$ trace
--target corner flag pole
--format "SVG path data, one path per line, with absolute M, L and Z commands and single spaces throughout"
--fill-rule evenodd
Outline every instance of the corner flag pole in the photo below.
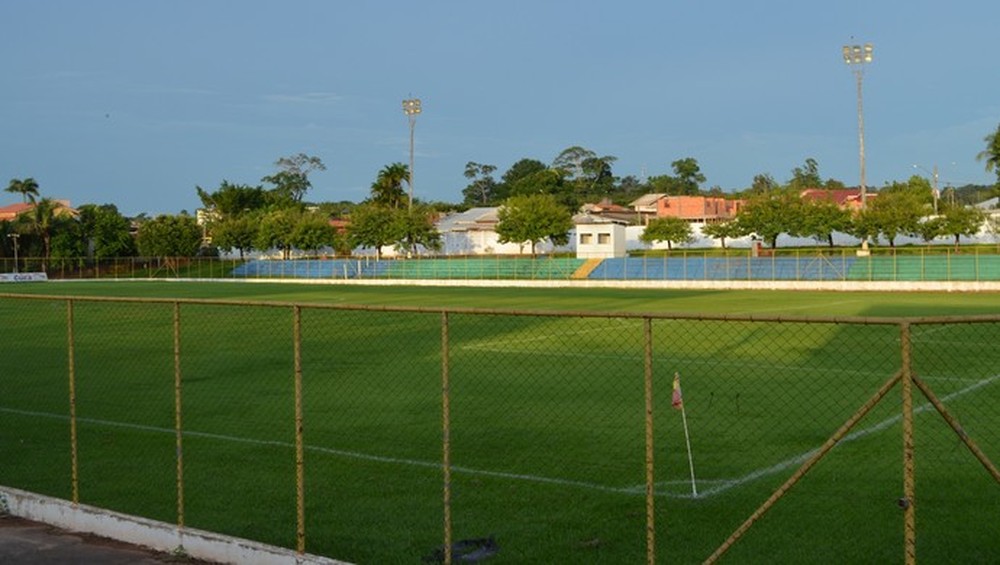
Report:
M 672 406 L 681 411 L 685 437 L 690 472 L 692 492 L 694 498 L 698 496 L 696 485 L 696 481 L 689 432 L 680 384 L 679 373 L 675 372 L 673 384 Z

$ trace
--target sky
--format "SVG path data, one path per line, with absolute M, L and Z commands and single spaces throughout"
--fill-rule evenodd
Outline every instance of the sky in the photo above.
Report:
M 0 0 L 0 183 L 32 176 L 43 195 L 82 204 L 114 204 L 126 215 L 192 212 L 201 205 L 195 187 L 213 191 L 224 181 L 254 185 L 275 172 L 277 159 L 302 153 L 320 158 L 328 169 L 312 173 L 307 201 L 363 201 L 380 168 L 395 162 L 409 163 L 409 124 L 400 104 L 407 98 L 421 98 L 423 111 L 415 123 L 414 193 L 420 199 L 460 203 L 466 162 L 497 166 L 496 178 L 523 157 L 550 163 L 562 150 L 575 145 L 615 157 L 614 174 L 641 178 L 672 173 L 671 162 L 694 157 L 707 179 L 702 188 L 745 189 L 759 173 L 785 183 L 810 158 L 817 161 L 821 178 L 859 184 L 857 81 L 840 54 L 843 44 L 874 43 L 874 61 L 863 69 L 863 99 L 867 185 L 874 187 L 939 170 L 940 185 L 991 184 L 997 179 L 975 158 L 1000 123 L 1000 74 L 994 48 L 1000 5 L 996 0 L 910 1 L 713 0 L 683 1 L 426 0 L 419 2 L 340 0 Z M 0 205 L 16 202 L 18 196 L 0 192 Z

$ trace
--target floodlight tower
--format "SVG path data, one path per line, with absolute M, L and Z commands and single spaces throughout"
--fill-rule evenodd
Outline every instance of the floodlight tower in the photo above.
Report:
M 403 100 L 402 105 L 404 113 L 408 118 L 410 131 L 410 150 L 409 154 L 410 160 L 408 173 L 409 195 L 409 209 L 412 211 L 414 183 L 413 185 L 414 157 L 414 133 L 416 118 L 422 111 L 421 104 L 421 100 L 417 98 Z
M 866 208 L 867 199 L 866 192 L 866 181 L 864 135 L 862 84 L 864 73 L 864 65 L 873 62 L 873 46 L 871 42 L 863 45 L 846 45 L 842 47 L 844 62 L 851 67 L 855 75 L 857 84 L 857 109 L 859 144 L 860 178 L 860 186 L 861 206 L 862 210 Z
M 18 274 L 18 246 L 20 234 L 18 233 L 9 233 L 8 236 L 13 242 L 14 258 L 14 274 Z

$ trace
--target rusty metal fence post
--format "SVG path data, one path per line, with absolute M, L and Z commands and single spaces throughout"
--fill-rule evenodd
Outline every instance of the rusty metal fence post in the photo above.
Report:
M 66 303 L 67 311 L 67 331 L 69 407 L 71 453 L 71 480 L 72 502 L 74 506 L 79 504 L 79 478 L 78 455 L 78 437 L 76 407 L 76 384 L 75 359 L 74 312 L 74 304 L 73 299 L 68 299 Z
M 905 322 L 900 325 L 900 341 L 902 361 L 901 372 L 903 443 L 903 488 L 904 492 L 901 504 L 904 511 L 904 562 L 908 565 L 913 565 L 915 561 L 915 493 L 913 423 L 912 388 L 912 370 L 910 325 Z
M 442 461 L 443 483 L 443 519 L 444 541 L 444 564 L 450 565 L 452 561 L 451 473 L 451 445 L 450 441 L 451 429 L 450 398 L 450 369 L 449 358 L 450 354 L 449 341 L 449 319 L 447 311 L 443 311 L 441 321 L 442 389 Z
M 652 321 L 648 316 L 643 320 L 644 336 L 644 387 L 645 409 L 645 446 L 646 496 L 647 564 L 651 565 L 655 564 L 655 530 L 654 509 L 655 485 L 654 462 L 654 429 L 653 406 L 653 380 Z
M 184 506 L 183 427 L 182 420 L 183 413 L 182 406 L 181 338 L 180 312 L 180 302 L 174 302 L 173 307 L 174 389 L 175 419 L 176 465 L 177 515 L 177 526 L 182 531 L 185 525 Z
M 305 554 L 305 506 L 304 483 L 304 453 L 303 420 L 302 362 L 301 339 L 301 307 L 296 304 L 293 308 L 293 339 L 294 361 L 294 395 L 295 441 L 296 487 L 296 509 L 297 525 L 296 530 L 297 550 L 299 554 Z

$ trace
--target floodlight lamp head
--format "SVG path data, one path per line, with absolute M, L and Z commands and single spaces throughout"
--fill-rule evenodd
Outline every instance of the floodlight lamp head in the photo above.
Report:
M 846 45 L 842 47 L 843 60 L 846 64 L 850 64 L 852 62 L 851 55 L 851 48 Z
M 864 46 L 864 63 L 871 63 L 873 59 L 873 43 L 866 43 Z
M 413 116 L 421 113 L 421 99 L 408 99 L 403 101 L 403 109 L 405 114 L 409 116 Z

